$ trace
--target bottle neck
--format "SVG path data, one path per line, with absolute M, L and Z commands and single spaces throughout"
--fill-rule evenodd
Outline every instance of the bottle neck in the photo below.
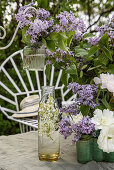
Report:
M 55 90 L 54 86 L 43 86 L 42 89 L 42 97 L 41 101 L 46 101 L 49 97 L 50 95 L 55 101 Z

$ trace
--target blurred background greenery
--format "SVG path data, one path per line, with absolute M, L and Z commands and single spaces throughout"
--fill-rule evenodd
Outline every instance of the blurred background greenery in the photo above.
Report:
M 96 27 L 105 23 L 109 17 L 111 17 L 114 10 L 114 1 L 112 0 L 37 0 L 33 0 L 33 3 L 36 3 L 39 7 L 44 8 L 50 12 L 52 16 L 55 16 L 62 11 L 71 11 L 78 17 L 82 18 L 85 22 L 87 26 L 87 31 L 90 32 L 96 32 L 95 29 Z M 18 11 L 18 10 L 21 6 L 26 4 L 31 3 L 31 0 L 10 0 L 4 1 L 6 0 L 0 0 L 0 26 L 4 26 L 6 30 L 7 34 L 6 38 L 5 39 L 0 41 L 0 46 L 4 46 L 8 44 L 9 43 L 17 25 L 16 18 L 15 20 L 15 15 Z M 18 124 L 14 122 L 7 120 L 5 116 L 0 112 L 0 135 L 8 135 L 12 134 L 19 133 L 19 131 Z M 19 30 L 13 43 L 10 48 L 0 51 L 0 66 L 4 60 L 10 55 L 14 52 L 24 47 L 24 45 L 21 41 L 21 30 Z M 13 76 L 15 80 L 15 74 L 13 70 L 10 65 L 7 65 L 7 68 L 11 75 L 13 75 Z M 6 81 L 2 73 L 0 73 L 0 79 L 2 82 Z M 2 88 L 0 88 L 0 93 L 1 95 L 1 91 L 8 97 L 10 98 L 5 90 L 4 93 Z M 22 63 L 20 63 L 20 60 L 17 60 L 18 66 L 20 68 L 22 68 Z M 0 101 L 0 105 L 6 105 L 6 103 L 2 101 Z M 25 77 L 23 70 L 21 72 Z M 18 83 L 18 80 L 16 80 L 16 83 Z M 6 85 L 9 82 L 5 82 Z

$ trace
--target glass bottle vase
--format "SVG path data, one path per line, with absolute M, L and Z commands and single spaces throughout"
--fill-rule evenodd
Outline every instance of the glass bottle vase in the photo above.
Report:
M 59 119 L 58 114 L 59 116 L 59 111 L 57 106 L 55 102 L 55 100 L 54 87 L 46 86 L 44 87 L 42 87 L 42 98 L 41 98 L 39 110 L 38 115 L 38 155 L 40 160 L 45 161 L 55 161 L 58 159 L 60 150 L 60 142 L 59 138 L 58 123 Z
M 23 69 L 33 70 L 37 70 L 42 71 L 44 69 L 45 59 L 45 48 L 43 44 L 41 43 L 37 43 L 33 44 L 28 44 L 28 45 L 24 47 L 23 52 Z

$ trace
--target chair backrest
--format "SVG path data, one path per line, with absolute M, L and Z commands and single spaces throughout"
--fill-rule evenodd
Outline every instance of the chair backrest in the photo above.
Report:
M 45 73 L 46 65 L 43 72 L 39 71 L 33 71 L 23 70 L 22 65 L 23 54 L 23 50 L 19 50 L 11 55 L 4 61 L 0 67 L 1 78 L 0 85 L 0 97 L 1 103 L 0 101 L 1 106 L 0 107 L 3 113 L 4 114 L 8 117 L 9 115 L 6 113 L 14 113 L 17 111 L 19 111 L 19 95 L 21 99 L 25 96 L 28 96 L 35 93 L 39 93 L 40 99 L 41 97 L 41 86 L 44 85 L 44 86 L 48 85 L 52 86 L 53 85 L 55 86 L 55 90 L 58 90 L 60 95 L 61 95 L 62 101 L 65 101 L 67 97 L 67 101 L 71 101 L 76 96 L 72 96 L 71 95 L 69 99 L 67 96 L 70 91 L 70 90 L 65 88 L 64 84 L 61 83 L 62 70 L 56 72 L 54 66 L 52 66 L 50 77 L 50 80 L 47 80 Z M 22 63 L 20 65 L 21 67 L 18 66 L 18 63 Z

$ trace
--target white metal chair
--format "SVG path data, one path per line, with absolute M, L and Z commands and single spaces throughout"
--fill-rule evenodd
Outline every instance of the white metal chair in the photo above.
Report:
M 20 59 L 22 60 L 23 58 L 23 50 L 19 50 L 11 55 L 4 61 L 0 67 L 0 71 L 3 77 L 4 75 L 8 82 L 12 85 L 12 87 L 7 85 L 1 81 L 0 82 L 0 88 L 5 90 L 8 93 L 5 93 L 11 95 L 11 97 L 9 99 L 8 97 L 1 94 L 0 95 L 0 100 L 4 101 L 6 104 L 6 108 L 1 105 L 0 108 L 2 112 L 8 119 L 13 120 L 17 122 L 19 122 L 21 133 L 28 131 L 33 129 L 34 130 L 38 128 L 38 125 L 37 120 L 34 120 L 29 118 L 21 119 L 17 119 L 12 117 L 11 114 L 16 113 L 18 110 L 19 112 L 19 105 L 18 96 L 28 96 L 35 93 L 39 93 L 40 98 L 41 96 L 41 83 L 42 85 L 42 82 L 45 87 L 47 85 L 47 81 L 45 73 L 46 66 L 44 67 L 43 76 L 43 82 L 40 81 L 39 72 L 40 71 L 31 71 L 34 72 L 34 76 L 32 77 L 31 78 L 31 73 L 27 70 L 19 70 L 15 60 Z M 55 90 L 60 90 L 62 101 L 65 101 L 65 98 L 70 90 L 68 88 L 65 92 L 64 89 L 64 84 L 61 84 L 60 81 L 62 73 L 62 71 L 61 69 L 58 73 L 57 78 L 54 85 L 55 86 Z M 15 71 L 15 78 L 12 77 L 8 71 L 7 64 L 9 63 L 11 64 L 13 69 L 13 74 Z M 54 75 L 54 66 L 52 66 L 51 72 L 50 81 L 48 85 L 52 86 L 53 85 Z M 27 83 L 21 74 L 22 71 L 26 73 L 26 76 L 28 80 L 29 87 L 27 87 Z M 16 108 L 13 110 L 7 107 L 12 105 Z M 67 100 L 70 101 L 75 97 L 73 95 L 72 97 Z M 16 83 L 15 81 L 16 80 L 20 83 Z M 10 104 L 8 105 L 7 104 L 8 102 Z M 34 79 L 34 84 L 33 82 Z M 23 87 L 23 90 L 20 89 L 22 89 Z M 13 86 L 13 90 L 12 88 Z

